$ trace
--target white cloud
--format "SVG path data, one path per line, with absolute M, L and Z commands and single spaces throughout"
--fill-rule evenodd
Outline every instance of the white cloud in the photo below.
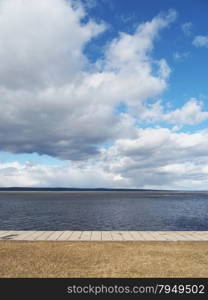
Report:
M 166 188 L 175 189 L 179 188 L 186 189 L 206 189 L 208 169 L 204 167 L 208 164 L 207 152 L 208 142 L 208 131 L 190 134 L 186 133 L 176 133 L 164 128 L 148 128 L 146 129 L 138 129 L 137 138 L 131 139 L 126 138 L 117 140 L 115 144 L 110 149 L 106 149 L 102 151 L 104 167 L 108 172 L 120 174 L 124 178 L 128 179 L 132 187 L 149 188 L 155 188 L 159 189 Z
M 195 37 L 193 41 L 193 45 L 197 47 L 204 47 L 208 48 L 208 36 L 205 36 L 199 35 Z
M 182 107 L 172 111 L 166 111 L 160 102 L 155 102 L 150 106 L 146 105 L 148 100 L 160 95 L 167 87 L 171 70 L 164 58 L 154 59 L 153 50 L 161 30 L 168 27 L 176 18 L 176 12 L 172 10 L 138 26 L 133 34 L 121 33 L 105 47 L 104 57 L 93 64 L 89 62 L 83 51 L 88 43 L 108 27 L 104 24 L 90 20 L 86 23 L 81 21 L 87 14 L 80 2 L 72 5 L 72 1 L 56 0 L 5 0 L 0 2 L 0 100 L 1 104 L 0 119 L 0 137 L 2 150 L 15 153 L 40 153 L 72 161 L 71 166 L 51 166 L 17 162 L 0 164 L 0 186 L 24 186 L 129 187 L 164 188 L 186 187 L 191 188 L 192 184 L 197 188 L 207 185 L 207 158 L 208 136 L 206 131 L 193 134 L 177 133 L 164 128 L 140 129 L 134 126 L 137 118 L 163 121 L 173 124 L 197 124 L 208 118 L 207 113 L 202 110 L 202 103 L 195 99 L 191 99 Z M 129 108 L 126 113 L 116 112 L 116 106 L 122 102 Z M 112 146 L 102 147 L 108 141 L 112 141 Z
M 1 86 L 11 89 L 26 89 L 56 86 L 59 86 L 78 79 L 81 71 L 87 63 L 86 59 L 82 53 L 84 45 L 92 38 L 97 35 L 105 29 L 104 25 L 99 25 L 91 21 L 81 27 L 80 21 L 84 14 L 84 10 L 79 6 L 75 11 L 65 0 L 43 0 L 45 1 L 35 0 L 26 1 L 20 0 L 0 1 L 0 39 L 1 43 L 0 54 L 0 78 Z
M 0 92 L 1 110 L 0 137 L 2 150 L 17 153 L 33 153 L 46 154 L 64 159 L 75 160 L 86 160 L 93 156 L 98 154 L 98 147 L 104 143 L 126 134 L 134 136 L 133 118 L 126 114 L 115 114 L 115 106 L 122 101 L 128 106 L 134 105 L 147 98 L 156 96 L 165 90 L 170 69 L 164 59 L 155 62 L 151 55 L 154 41 L 158 37 L 160 30 L 168 26 L 176 17 L 176 12 L 172 10 L 167 13 L 156 17 L 152 20 L 139 26 L 132 35 L 121 33 L 119 37 L 110 42 L 105 54 L 104 59 L 91 64 L 83 53 L 84 46 L 107 28 L 103 23 L 98 24 L 91 20 L 84 24 L 80 22 L 86 13 L 78 1 L 75 9 L 71 1 L 59 0 L 33 0 L 29 1 L 17 0 L 0 1 L 0 39 L 1 43 L 0 56 Z
M 119 138 L 114 144 L 107 149 L 105 148 L 100 149 L 100 153 L 95 160 L 93 159 L 88 162 L 77 163 L 67 166 L 51 166 L 16 162 L 0 164 L 0 186 L 47 186 L 51 187 L 55 186 L 78 187 L 120 187 L 170 189 L 206 189 L 208 181 L 208 159 L 207 155 L 208 141 L 208 132 L 206 131 L 195 133 L 177 133 L 165 128 L 148 128 L 146 129 L 137 129 L 135 137 Z
M 127 180 L 120 178 L 118 175 L 105 172 L 104 170 L 97 165 L 95 166 L 91 166 L 79 167 L 78 165 L 69 167 L 70 166 L 56 166 L 36 165 L 28 163 L 22 164 L 15 162 L 10 163 L 6 163 L 0 164 L 0 185 L 5 187 L 12 186 L 40 187 L 84 187 L 119 187 L 127 185 Z
M 196 125 L 208 119 L 208 113 L 207 111 L 203 111 L 203 102 L 198 100 L 194 98 L 193 98 L 188 101 L 181 107 L 174 110 L 170 110 L 166 112 L 165 113 L 164 108 L 162 105 L 160 101 L 158 101 L 150 105 L 140 105 L 137 109 L 137 117 L 142 120 L 147 122 L 151 122 L 152 123 L 160 121 L 181 126 L 186 125 Z
M 202 111 L 202 102 L 198 101 L 199 100 L 192 98 L 194 99 L 191 99 L 180 108 L 165 114 L 163 115 L 164 120 L 170 123 L 182 125 L 185 124 L 190 125 L 194 125 L 198 124 L 207 119 L 208 119 L 208 112 L 204 111 Z
M 191 36 L 192 32 L 193 24 L 190 22 L 184 22 L 186 23 L 182 24 L 181 28 L 183 32 L 186 36 Z
M 166 27 L 176 19 L 176 12 L 170 9 L 167 15 L 162 15 L 155 17 L 152 21 L 144 23 L 138 26 L 134 34 L 132 35 L 124 33 L 120 33 L 120 38 L 114 39 L 109 48 L 107 55 L 109 66 L 116 68 L 118 64 L 122 66 L 127 63 L 134 62 L 139 59 L 144 61 L 148 58 L 148 54 L 153 48 L 153 44 L 154 40 L 158 37 L 159 30 L 160 30 Z

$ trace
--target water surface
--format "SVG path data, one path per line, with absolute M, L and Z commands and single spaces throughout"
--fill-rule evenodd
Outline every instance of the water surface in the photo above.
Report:
M 54 192 L 45 192 L 0 192 L 0 230 L 194 230 L 208 230 L 208 193 L 202 192 L 198 193 L 186 192 L 128 192 L 108 191 Z

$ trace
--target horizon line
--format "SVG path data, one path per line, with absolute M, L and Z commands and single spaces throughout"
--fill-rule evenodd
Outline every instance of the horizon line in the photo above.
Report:
M 208 192 L 207 190 L 198 190 L 178 189 L 155 189 L 135 188 L 112 188 L 98 187 L 94 188 L 86 187 L 18 187 L 12 186 L 10 187 L 0 187 L 0 191 L 14 191 L 18 190 L 21 191 L 25 191 L 30 190 L 28 191 L 37 190 L 43 191 L 46 190 L 57 190 L 62 191 L 60 190 L 71 191 L 149 191 L 162 192 L 160 191 L 169 192 Z

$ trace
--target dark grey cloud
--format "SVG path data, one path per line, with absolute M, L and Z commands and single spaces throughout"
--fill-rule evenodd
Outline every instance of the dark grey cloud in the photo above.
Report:
M 110 43 L 106 50 L 104 61 L 98 61 L 92 66 L 83 53 L 84 47 L 97 35 L 103 32 L 106 27 L 103 23 L 98 24 L 91 20 L 84 24 L 80 22 L 86 13 L 79 1 L 74 8 L 72 1 L 58 0 L 33 0 L 29 1 L 15 0 L 9 0 L 0 2 L 0 39 L 1 43 L 0 56 L 0 100 L 1 108 L 0 137 L 1 141 L 0 149 L 14 153 L 33 153 L 46 154 L 63 159 L 72 160 L 86 160 L 99 153 L 98 148 L 104 143 L 114 140 L 120 136 L 125 135 L 131 136 L 134 132 L 133 119 L 129 114 L 114 113 L 116 105 L 122 100 L 128 105 L 132 105 L 148 97 L 154 96 L 160 93 L 166 88 L 167 72 L 163 71 L 169 68 L 164 60 L 158 62 L 158 75 L 152 76 L 152 60 L 150 54 L 154 40 L 160 30 L 168 26 L 175 18 L 175 11 L 170 11 L 165 15 L 157 17 L 151 21 L 140 26 L 132 35 L 122 34 Z M 128 54 L 129 41 L 131 45 L 131 50 Z M 116 70 L 114 66 L 116 61 Z

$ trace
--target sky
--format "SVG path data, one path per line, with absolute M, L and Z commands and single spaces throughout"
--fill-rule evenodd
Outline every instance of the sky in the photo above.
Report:
M 208 0 L 148 0 L 142 1 L 128 0 L 0 0 L 0 170 L 0 187 L 22 186 L 29 187 L 90 187 L 162 189 L 187 190 L 207 190 L 208 180 L 208 25 L 207 17 Z

